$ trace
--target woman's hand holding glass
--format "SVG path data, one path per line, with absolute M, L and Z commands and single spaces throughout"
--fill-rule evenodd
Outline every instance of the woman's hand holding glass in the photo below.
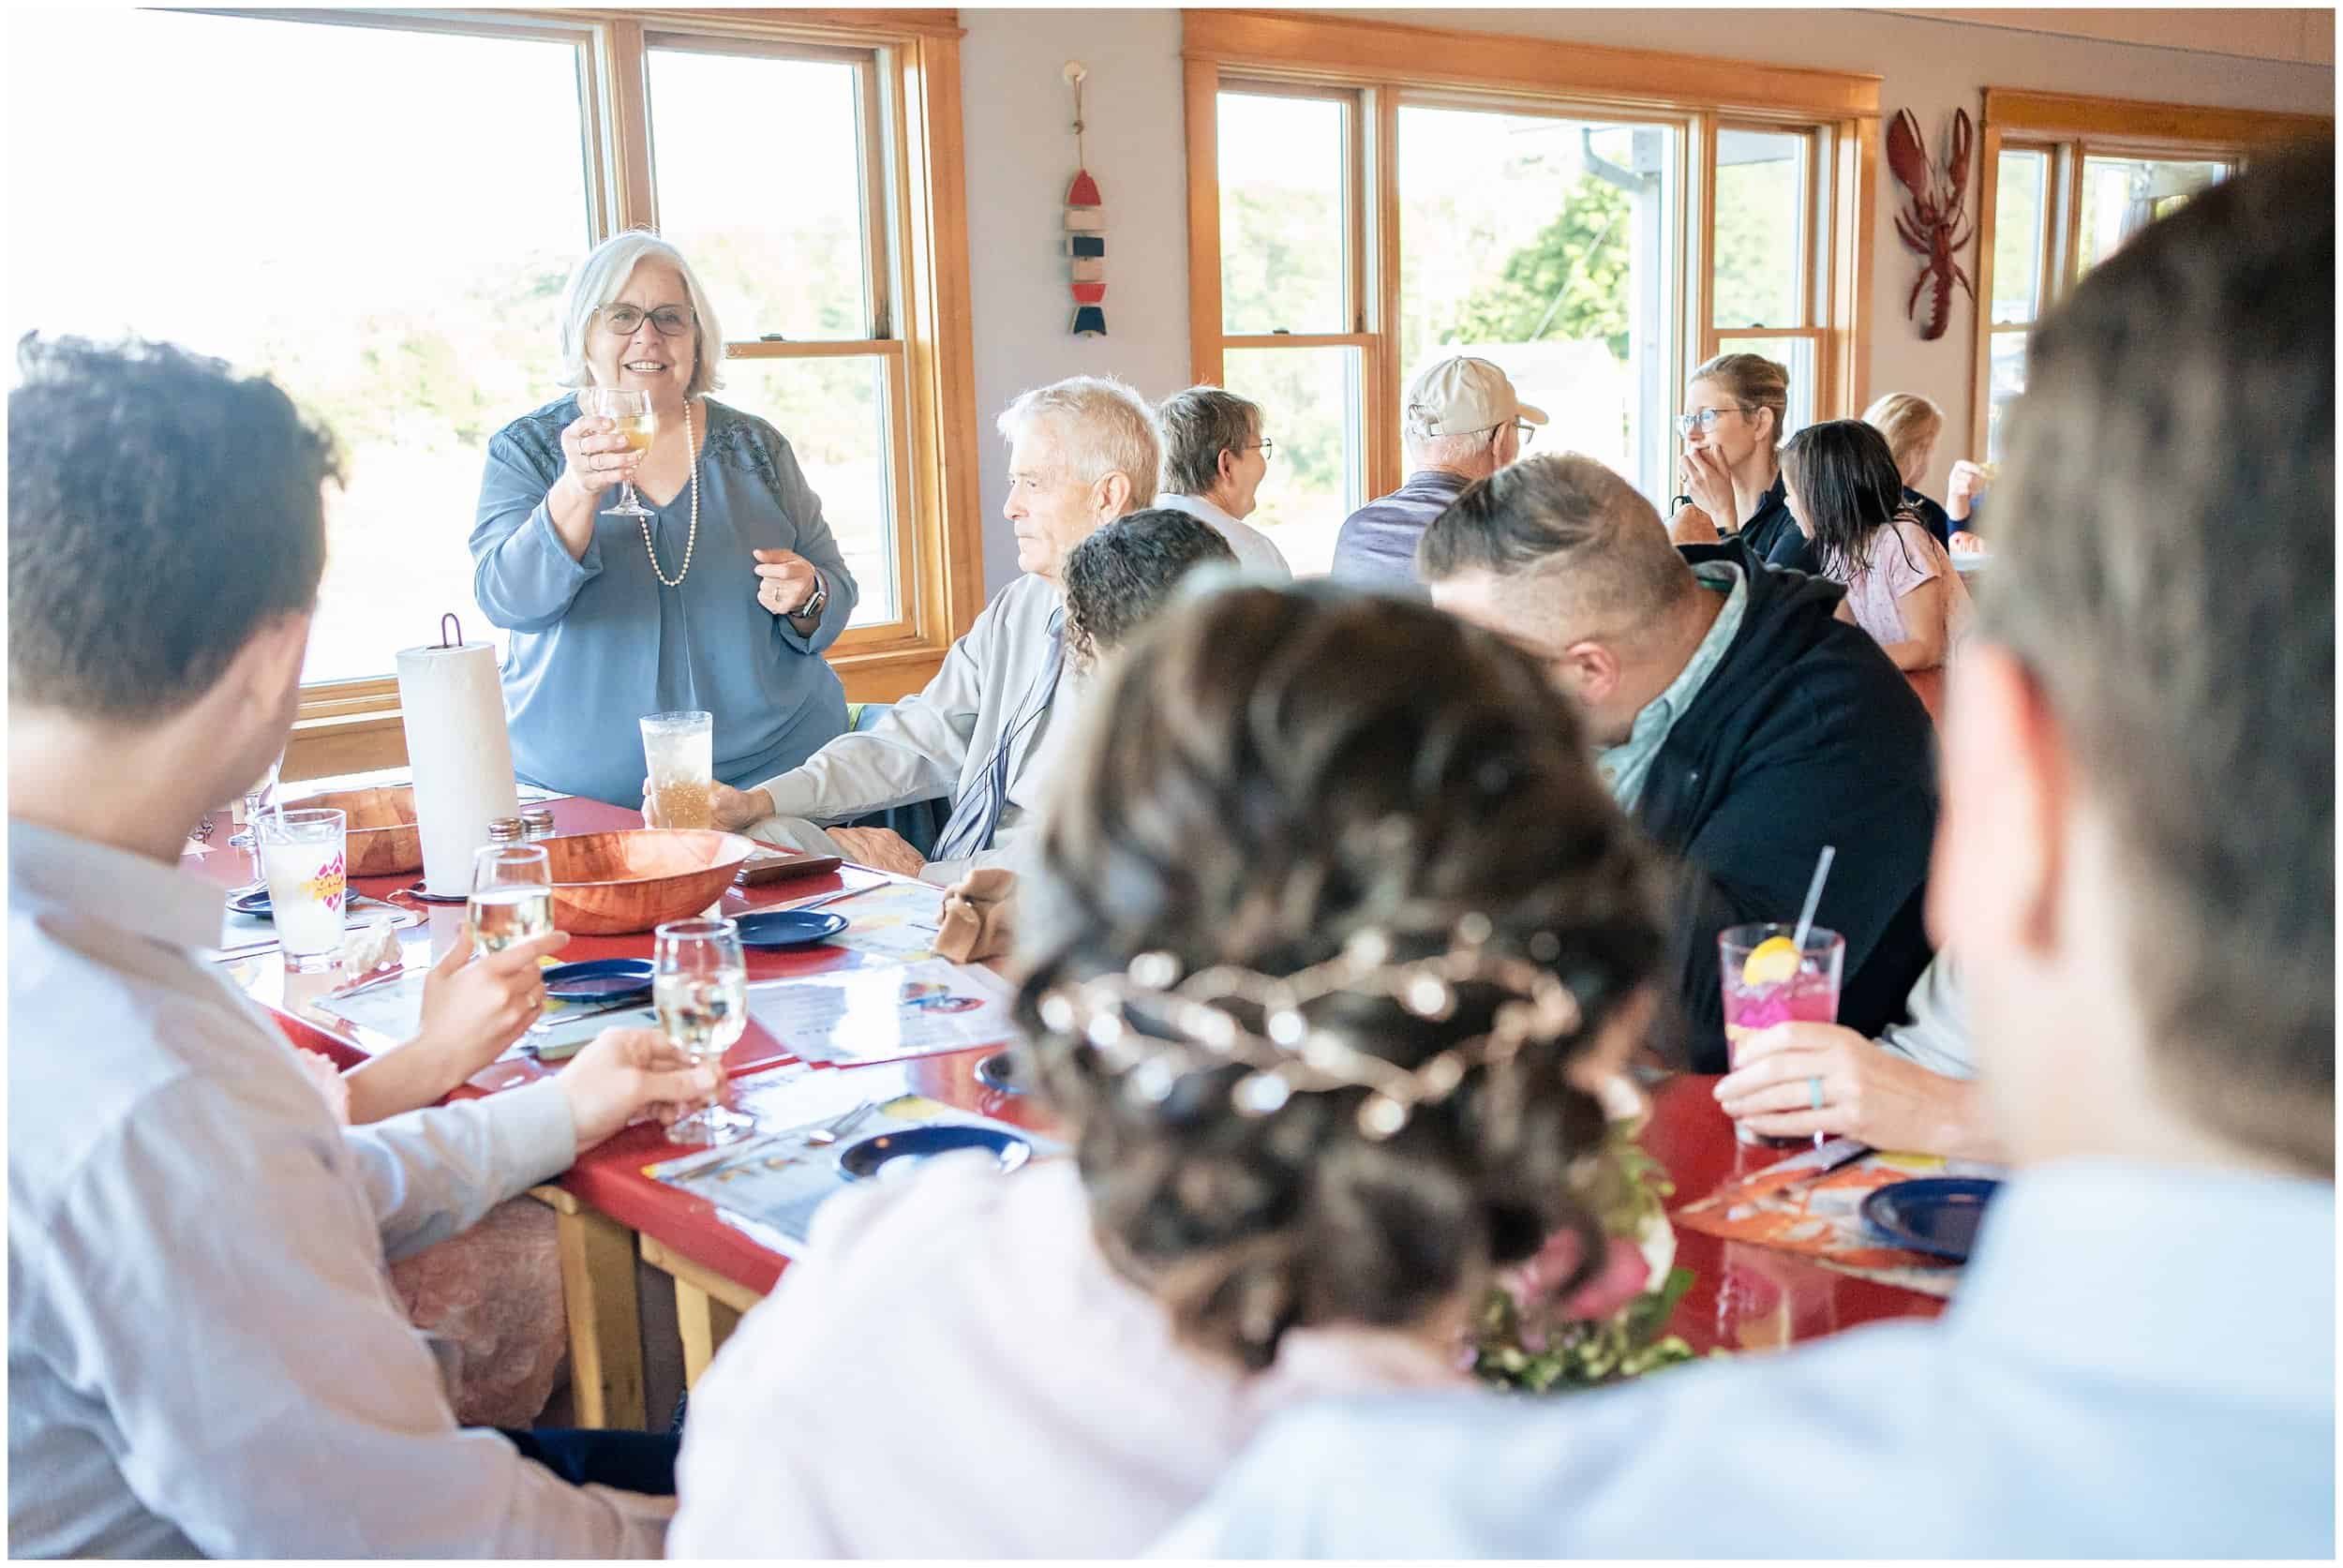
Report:
M 437 1054 L 445 1063 L 448 1086 L 462 1083 L 498 1058 L 537 1021 L 545 1004 L 540 960 L 558 952 L 569 942 L 568 934 L 559 931 L 517 942 L 493 953 L 478 954 L 470 925 L 460 926 L 455 943 L 425 978 L 421 1028 L 411 1046 Z
M 606 1028 L 556 1076 L 571 1109 L 577 1150 L 581 1155 L 646 1113 L 668 1125 L 694 1109 L 711 1103 L 721 1081 L 713 1067 L 697 1063 L 657 1030 L 645 1028 Z
M 612 418 L 588 413 L 573 421 L 561 431 L 560 441 L 567 462 L 566 475 L 589 497 L 598 496 L 602 491 L 623 481 L 631 481 L 646 455 L 647 448 L 636 448 Z

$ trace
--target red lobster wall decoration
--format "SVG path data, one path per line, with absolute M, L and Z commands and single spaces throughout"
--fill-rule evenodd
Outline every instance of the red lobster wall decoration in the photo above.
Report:
M 1923 147 L 1917 119 L 1908 108 L 1900 112 L 1887 131 L 1887 157 L 1892 172 L 1912 195 L 1912 215 L 1896 214 L 1895 226 L 1904 243 L 1927 261 L 1907 302 L 1907 316 L 1915 318 L 1921 289 L 1933 282 L 1931 311 L 1920 336 L 1926 341 L 1942 337 L 1948 324 L 1952 282 L 1957 280 L 1975 301 L 1975 288 L 1955 257 L 1968 245 L 1975 232 L 1955 234 L 1965 221 L 1964 206 L 1973 144 L 1971 122 L 1964 110 L 1956 110 L 1950 152 L 1939 194 L 1936 172 Z

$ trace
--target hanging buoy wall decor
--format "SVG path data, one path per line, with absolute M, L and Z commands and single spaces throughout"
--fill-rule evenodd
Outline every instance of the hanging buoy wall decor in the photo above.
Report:
M 1105 241 L 1103 199 L 1097 182 L 1087 169 L 1083 139 L 1082 85 L 1088 71 L 1080 62 L 1068 61 L 1061 73 L 1073 90 L 1075 104 L 1073 128 L 1077 144 L 1077 171 L 1066 192 L 1064 253 L 1068 260 L 1069 285 L 1076 306 L 1070 330 L 1077 336 L 1105 336 L 1107 331 L 1103 309 Z

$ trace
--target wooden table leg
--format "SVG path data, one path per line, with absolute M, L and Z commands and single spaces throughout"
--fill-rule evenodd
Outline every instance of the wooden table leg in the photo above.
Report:
M 530 1193 L 555 1209 L 565 1307 L 568 1314 L 575 1417 L 579 1426 L 645 1428 L 648 1424 L 633 1232 L 556 1187 L 539 1187 Z
M 742 1315 L 761 1298 L 758 1292 L 738 1284 L 669 1249 L 648 1234 L 638 1239 L 643 1259 L 673 1278 L 687 1390 L 694 1386 L 738 1325 Z

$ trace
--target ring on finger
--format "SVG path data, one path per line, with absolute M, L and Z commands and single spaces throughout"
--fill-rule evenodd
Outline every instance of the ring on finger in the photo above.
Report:
M 1825 1102 L 1822 1079 L 1817 1075 L 1809 1077 L 1809 1085 L 1811 1108 L 1816 1112 L 1824 1108 Z

